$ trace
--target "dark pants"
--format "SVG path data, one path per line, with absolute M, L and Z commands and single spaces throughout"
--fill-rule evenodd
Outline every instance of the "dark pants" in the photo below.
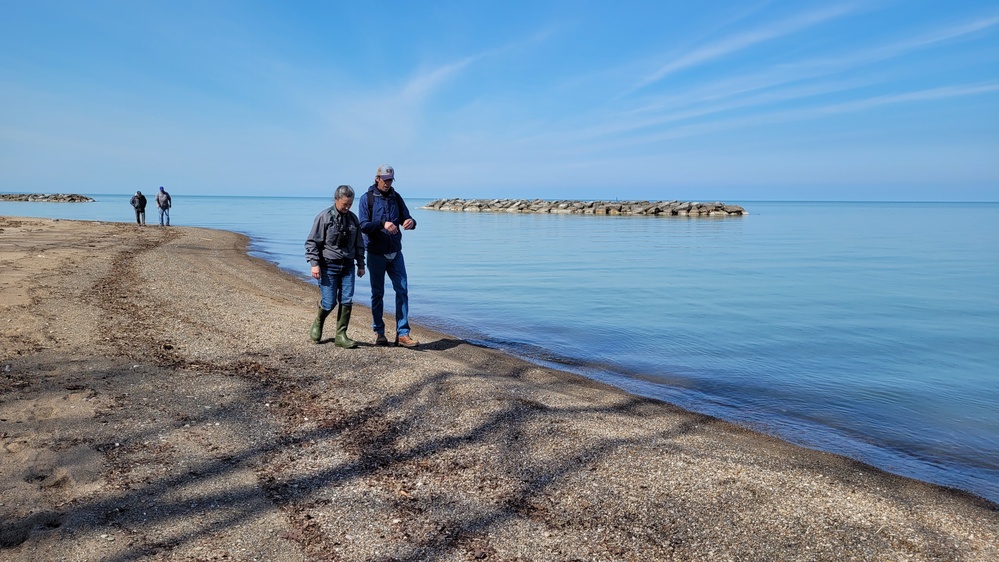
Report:
M 137 224 L 145 224 L 145 210 L 143 209 L 136 209 L 135 211 Z

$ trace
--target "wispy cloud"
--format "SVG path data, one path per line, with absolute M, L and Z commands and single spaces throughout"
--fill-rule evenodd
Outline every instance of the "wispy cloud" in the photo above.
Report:
M 636 83 L 629 91 L 632 92 L 654 83 L 671 74 L 681 70 L 697 66 L 768 41 L 795 33 L 854 12 L 855 8 L 849 5 L 841 5 L 803 14 L 774 23 L 768 26 L 735 35 L 718 42 L 704 46 L 686 54 L 662 66 Z
M 320 111 L 336 134 L 367 146 L 387 147 L 401 151 L 412 151 L 418 140 L 428 138 L 427 129 L 428 123 L 438 126 L 440 122 L 433 119 L 433 113 L 445 98 L 465 88 L 463 75 L 475 67 L 480 67 L 488 61 L 501 58 L 516 52 L 521 52 L 545 41 L 559 30 L 555 27 L 549 27 L 493 47 L 440 64 L 415 68 L 407 78 L 388 87 L 381 83 L 369 88 L 367 84 L 346 90 L 338 89 L 323 103 Z
M 474 54 L 463 57 L 456 61 L 433 67 L 418 70 L 393 96 L 395 104 L 404 107 L 414 108 L 425 102 L 434 94 L 439 91 L 448 83 L 459 78 L 460 74 L 471 66 L 487 59 L 496 58 L 517 50 L 542 42 L 553 34 L 555 29 L 549 28 L 537 32 L 525 38 L 514 40 L 506 44 Z
M 693 85 L 685 91 L 652 99 L 644 104 L 597 117 L 597 121 L 572 132 L 570 136 L 580 139 L 591 139 L 666 126 L 671 124 L 725 113 L 741 109 L 763 108 L 784 102 L 796 102 L 829 94 L 854 90 L 885 82 L 888 78 L 882 73 L 871 72 L 846 80 L 815 82 L 816 78 L 826 77 L 907 55 L 917 50 L 925 49 L 996 27 L 999 23 L 999 17 L 988 17 L 935 30 L 903 40 L 873 48 L 861 49 L 833 58 L 815 59 L 777 65 L 751 74 Z M 965 91 L 962 89 L 938 88 L 937 93 Z
M 790 64 L 783 65 L 780 70 L 791 72 L 799 69 L 805 75 L 826 74 L 907 55 L 915 51 L 990 29 L 999 25 L 999 17 L 988 17 L 928 32 L 924 34 L 904 40 L 868 49 L 856 51 L 847 55 L 822 59 L 812 59 Z
M 916 51 L 934 46 L 999 26 L 999 16 L 976 20 L 928 32 L 921 35 L 892 43 L 856 50 L 833 57 L 813 58 L 780 64 L 757 72 L 703 84 L 682 94 L 656 98 L 632 110 L 633 113 L 651 113 L 694 100 L 718 100 L 839 73 L 892 59 L 906 56 Z M 875 75 L 867 83 L 876 83 L 879 79 Z
M 421 104 L 444 84 L 458 75 L 477 60 L 481 59 L 483 55 L 466 57 L 458 61 L 419 72 L 409 79 L 395 95 L 398 105 L 411 107 Z
M 994 92 L 999 92 L 999 83 L 942 87 L 903 93 L 879 96 L 831 105 L 813 110 L 816 115 L 823 114 L 841 113 L 866 110 L 875 107 L 900 103 L 926 101 L 979 95 Z
M 897 104 L 923 102 L 951 98 L 967 97 L 999 92 L 999 83 L 986 83 L 934 88 L 872 97 L 846 102 L 829 104 L 789 110 L 780 110 L 671 128 L 664 131 L 648 133 L 590 146 L 586 149 L 599 152 L 631 146 L 652 145 L 662 142 L 753 127 L 764 126 L 782 123 L 818 119 L 831 115 L 866 111 L 877 107 Z
M 585 129 L 574 133 L 573 137 L 582 139 L 616 135 L 638 130 L 654 128 L 676 123 L 744 109 L 771 106 L 783 102 L 797 101 L 849 90 L 864 86 L 867 82 L 860 80 L 849 80 L 817 84 L 808 84 L 797 87 L 759 93 L 747 96 L 716 98 L 710 103 L 689 103 L 684 107 L 666 112 L 659 112 L 638 118 L 634 115 L 629 119 L 621 115 L 609 118 L 602 125 Z

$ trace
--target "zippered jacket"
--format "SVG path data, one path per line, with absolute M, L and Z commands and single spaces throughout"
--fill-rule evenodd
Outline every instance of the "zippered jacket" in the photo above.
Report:
M 365 263 L 364 257 L 365 253 L 357 216 L 351 210 L 341 214 L 333 206 L 317 215 L 305 243 L 306 258 L 310 265 L 315 266 L 337 261 L 348 260 L 354 260 L 359 268 L 364 267 Z M 346 233 L 342 245 L 336 244 L 341 230 Z
M 172 204 L 171 198 L 169 194 L 164 191 L 159 191 L 156 196 L 156 201 L 157 207 L 163 209 L 167 209 L 171 208 Z
M 388 254 L 401 251 L 402 247 L 402 223 L 412 218 L 406 204 L 393 188 L 386 194 L 382 194 L 373 184 L 364 195 L 359 198 L 359 213 L 360 227 L 363 234 L 365 246 L 369 253 Z M 393 222 L 398 228 L 398 232 L 394 236 L 384 229 L 385 222 Z

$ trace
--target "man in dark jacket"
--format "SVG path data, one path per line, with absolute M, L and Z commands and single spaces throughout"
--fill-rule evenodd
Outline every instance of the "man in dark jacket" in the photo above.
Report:
M 367 261 L 370 274 L 372 325 L 375 345 L 388 345 L 383 318 L 384 279 L 386 272 L 392 282 L 396 304 L 396 344 L 406 347 L 415 347 L 420 343 L 411 336 L 408 318 L 408 280 L 402 250 L 402 230 L 414 230 L 416 224 L 402 198 L 394 191 L 394 169 L 387 165 L 381 165 L 376 172 L 375 184 L 371 186 L 359 202 L 359 220 L 368 256 Z
M 144 195 L 138 190 L 135 195 L 131 198 L 130 203 L 133 207 L 135 211 L 137 224 L 144 225 L 145 223 L 145 209 L 147 201 Z

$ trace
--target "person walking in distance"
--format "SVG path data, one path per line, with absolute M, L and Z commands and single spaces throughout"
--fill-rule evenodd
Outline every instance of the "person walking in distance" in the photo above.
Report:
M 162 227 L 164 224 L 164 217 L 166 226 L 170 226 L 170 220 L 169 211 L 172 206 L 171 196 L 165 190 L 161 185 L 159 191 L 156 197 L 156 203 L 159 210 L 159 222 Z
M 130 203 L 133 207 L 135 211 L 137 225 L 145 225 L 145 209 L 147 202 L 146 197 L 138 190 L 135 195 L 131 198 Z
M 339 304 L 334 342 L 337 347 L 354 348 L 358 345 L 346 335 L 350 320 L 355 282 L 353 263 L 357 263 L 357 276 L 363 277 L 365 272 L 364 248 L 358 218 L 350 209 L 354 200 L 354 191 L 350 185 L 339 185 L 334 193 L 334 205 L 316 216 L 305 243 L 306 257 L 311 266 L 311 276 L 319 281 L 321 296 L 317 315 L 310 331 L 310 338 L 318 344 L 321 340 L 325 320 L 335 305 Z
M 394 170 L 389 164 L 378 167 L 374 183 L 359 202 L 360 227 L 363 234 L 370 274 L 372 325 L 375 345 L 388 345 L 383 317 L 384 278 L 387 272 L 395 292 L 396 344 L 406 347 L 415 347 L 420 343 L 411 336 L 408 318 L 408 280 L 402 250 L 402 230 L 412 230 L 416 228 L 416 223 L 402 198 L 394 189 Z

